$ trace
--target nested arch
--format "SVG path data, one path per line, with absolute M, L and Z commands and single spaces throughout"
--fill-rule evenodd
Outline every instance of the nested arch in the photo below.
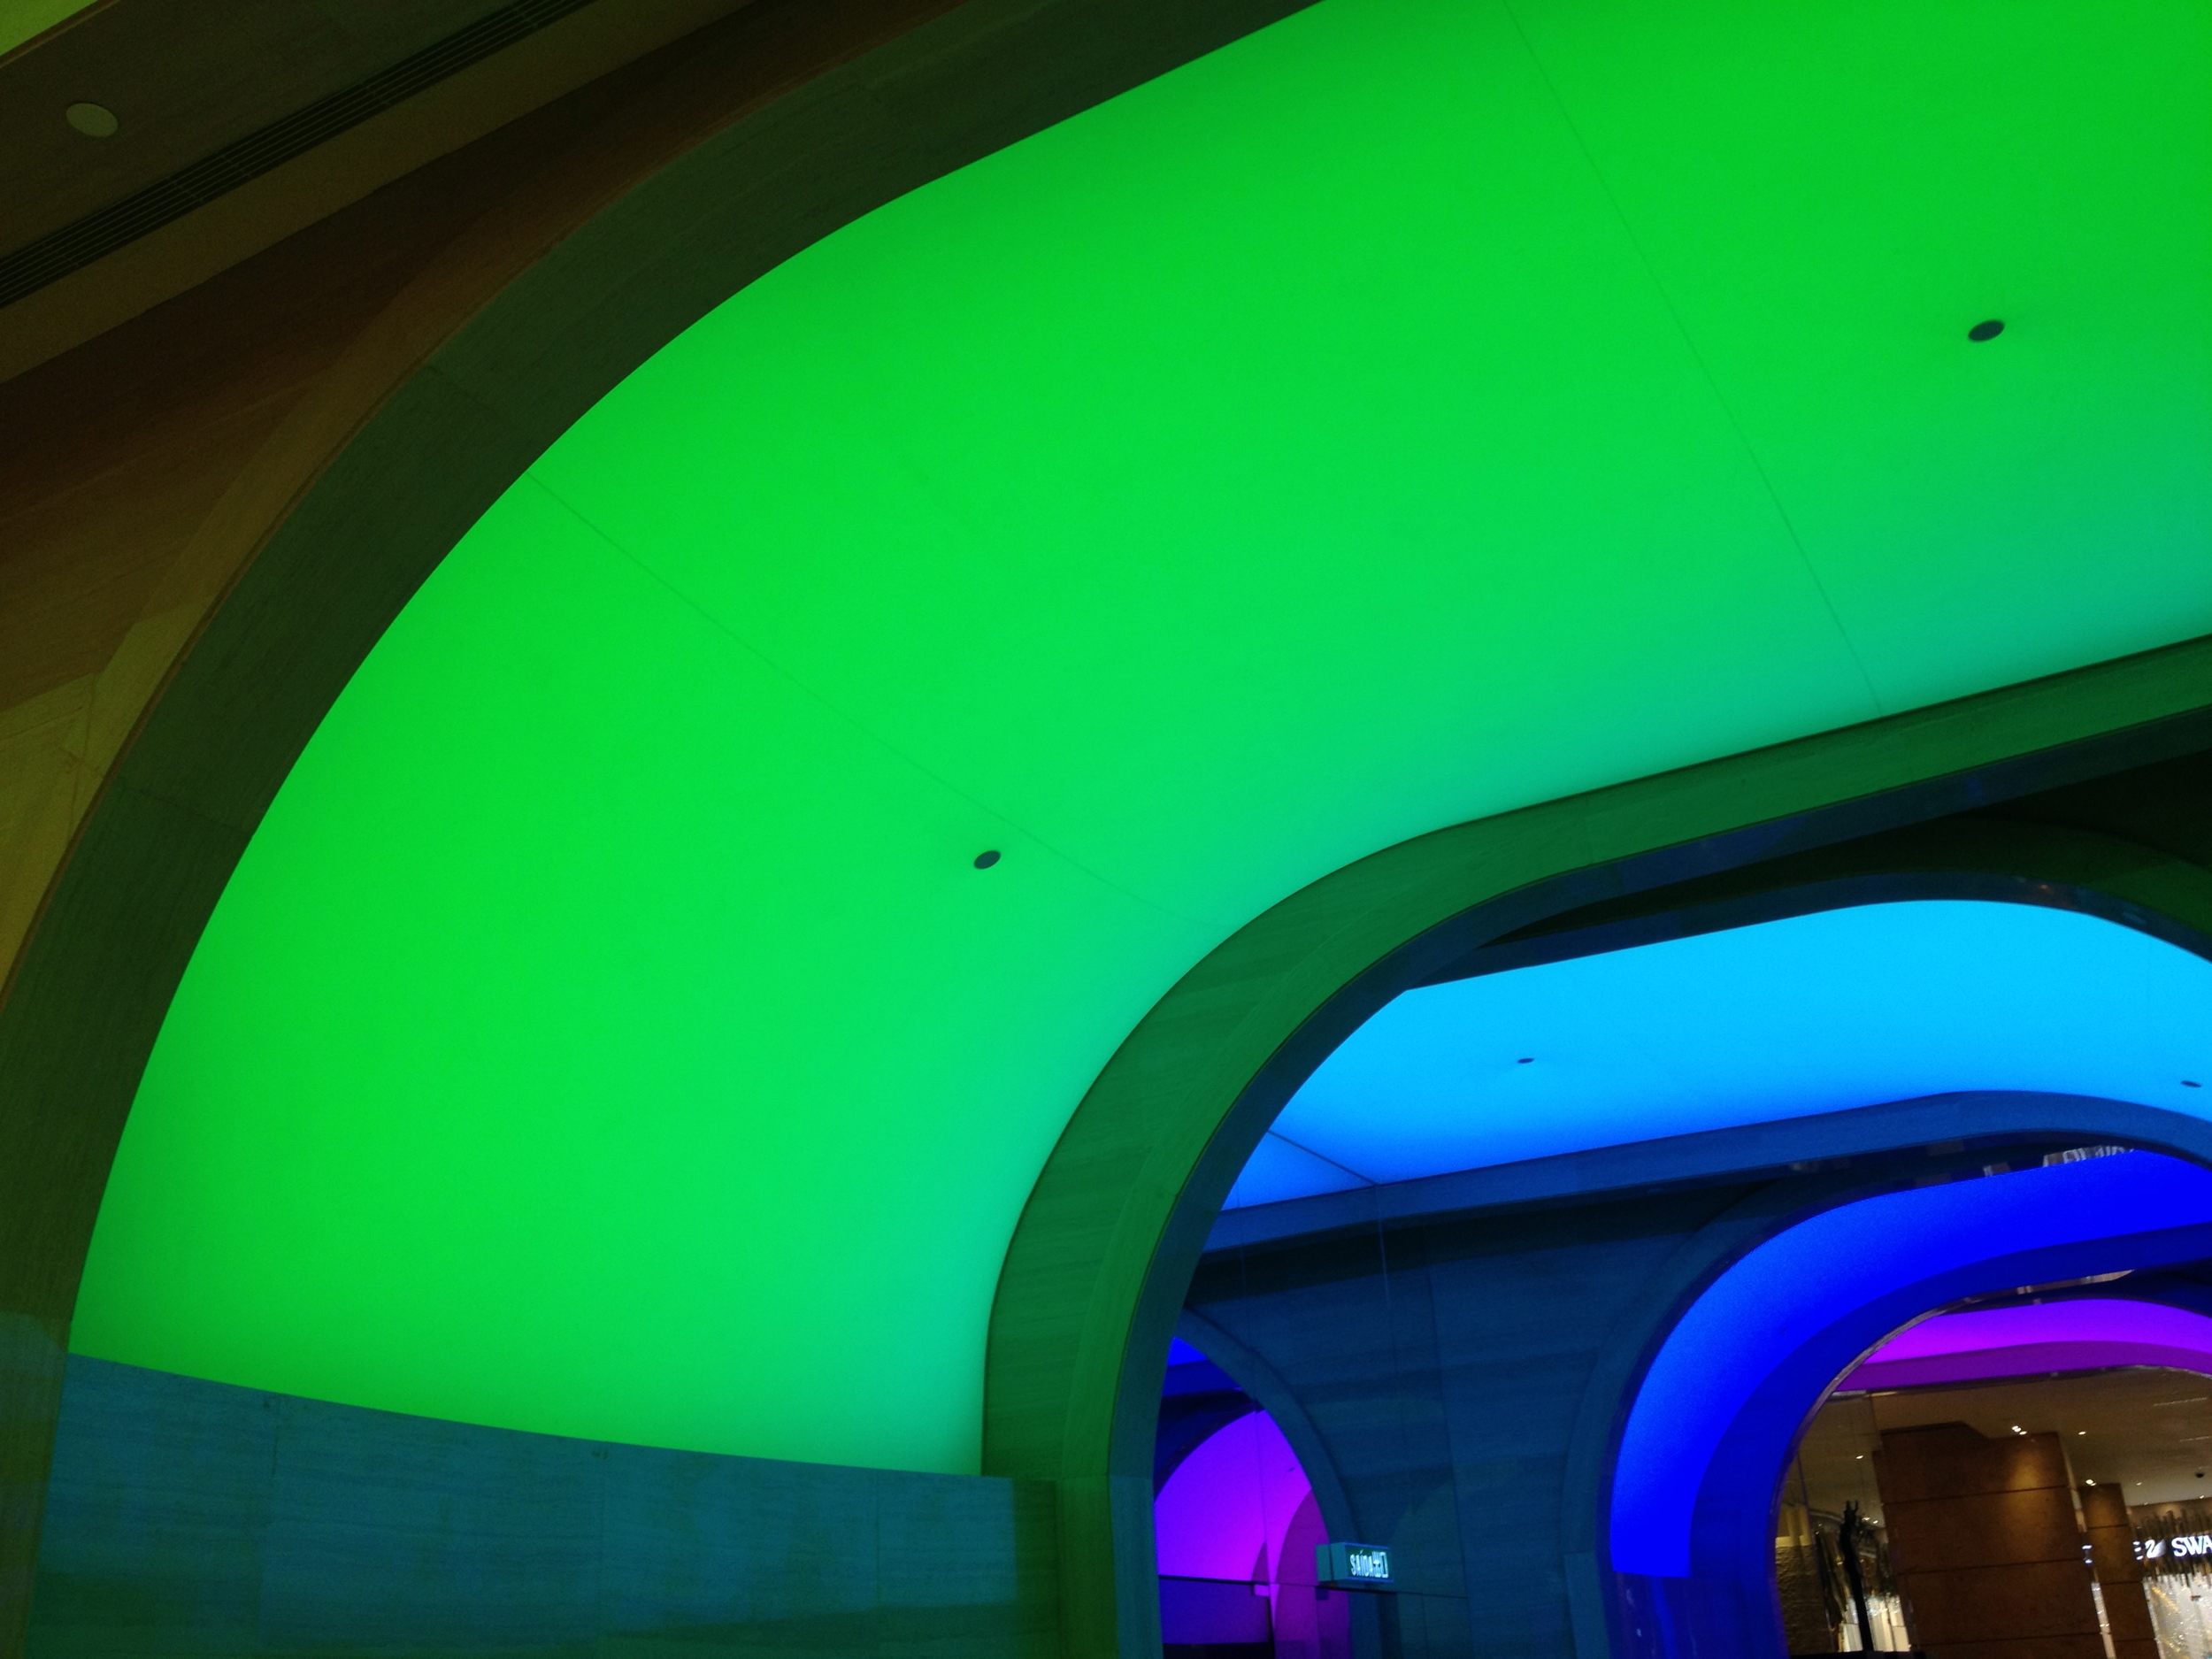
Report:
M 1780 1651 L 1771 1571 L 1772 1510 L 1782 1472 L 1809 1414 L 1859 1358 L 1911 1321 L 1960 1300 L 2014 1287 L 2192 1263 L 2212 1245 L 2212 1178 L 2202 1165 L 2208 1140 L 2200 1121 L 2101 1102 L 2009 1100 L 1989 1102 L 1985 1119 L 1995 1131 L 2014 1117 L 2127 1125 L 2192 1158 L 2136 1152 L 1847 1200 L 1773 1226 L 1747 1247 L 1740 1237 L 1692 1240 L 1685 1255 L 1724 1249 L 1702 1286 L 1672 1309 L 1622 1410 L 1609 1489 L 1602 1496 L 1619 1650 L 1640 1655 L 1711 1643 L 1741 1652 Z
M 1752 822 L 1722 827 L 1751 788 L 1786 785 L 1792 757 L 1776 750 L 1443 833 L 1380 854 L 1286 901 L 1209 957 L 1147 1017 L 1087 1096 L 1037 1185 L 1009 1259 L 994 1317 L 989 1421 L 1005 1471 L 1061 1479 L 1063 1545 L 1077 1556 L 1063 1591 L 1094 1621 L 1114 1603 L 1125 1633 L 1148 1627 L 1150 1557 L 1141 1521 L 1156 1390 L 1170 1332 L 1215 1215 L 1262 1134 L 1298 1087 L 1344 1038 L 1398 993 L 1448 974 L 1486 944 L 1571 913 L 1599 916 L 1685 894 L 1766 890 L 1765 915 L 1940 891 L 2093 909 L 2171 937 L 2200 937 L 2212 918 L 2193 866 L 2093 834 L 1930 819 L 2101 771 L 2094 742 L 1953 769 L 1936 758 L 1969 722 L 1943 721 L 1934 749 L 1907 722 L 1868 729 L 1894 743 L 1895 787 L 1821 805 L 1772 797 Z M 1668 1313 L 1725 1262 L 1795 1216 L 1851 1194 L 1856 1176 L 1764 1197 L 1687 1250 L 1648 1293 L 1657 1324 L 1610 1342 L 1586 1389 L 1568 1455 L 1569 1577 L 1579 1652 L 1604 1653 L 1612 1626 L 1600 1533 L 1620 1418 Z M 2152 1109 L 2074 1100 L 1973 1096 L 1886 1106 L 1760 1133 L 1755 1164 L 1887 1151 L 1987 1133 L 2083 1136 L 2204 1154 L 2203 1125 Z M 1545 867 L 1563 846 L 1588 852 L 1593 818 L 1623 833 L 1616 857 L 1562 871 Z M 2116 740 L 2149 759 L 2195 725 L 2188 718 Z M 1090 1229 L 1087 1304 L 1070 1298 L 1071 1244 Z M 1122 1566 L 1112 1578 L 1099 1571 L 1109 1540 Z M 2155 888 L 2177 916 L 2139 902 Z M 1696 814 L 1724 800 L 1705 834 Z

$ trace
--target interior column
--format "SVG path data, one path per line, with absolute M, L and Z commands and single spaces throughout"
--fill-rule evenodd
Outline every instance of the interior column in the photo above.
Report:
M 1955 1423 L 1886 1432 L 1875 1462 L 1893 1564 L 1917 1645 L 1950 1659 L 2103 1659 L 2104 1650 L 2063 1451 L 2055 1433 L 1986 1438 L 1967 1425 Z
M 2158 1659 L 2159 1649 L 2139 1566 L 2134 1552 L 2134 1537 L 2120 1487 L 2085 1486 L 2078 1494 L 2092 1552 L 2094 1576 L 2099 1585 L 2116 1659 Z

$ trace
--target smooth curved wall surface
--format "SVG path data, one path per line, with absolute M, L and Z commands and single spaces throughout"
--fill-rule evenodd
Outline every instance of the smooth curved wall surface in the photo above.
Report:
M 1877 1348 L 1837 1385 L 1838 1391 L 1893 1389 L 2121 1366 L 2149 1366 L 2212 1373 L 2212 1317 L 2188 1310 L 2121 1296 L 2070 1298 L 2015 1308 L 1965 1311 L 1939 1316 L 1901 1333 Z
M 1313 1504 L 1312 1486 L 1290 1445 L 1271 1417 L 1262 1410 L 1248 1413 L 1212 1433 L 1176 1468 L 1156 1498 L 1156 1552 L 1161 1574 L 1206 1579 L 1273 1583 L 1281 1572 L 1285 1541 L 1300 1510 Z
M 1480 6 L 1333 0 L 904 198 L 799 256 L 702 322 L 598 405 L 480 521 L 358 672 L 259 828 L 188 970 L 122 1140 L 73 1330 L 79 1352 L 257 1387 L 515 1428 L 762 1455 L 955 1471 L 977 1467 L 986 1321 L 1008 1238 L 1048 1149 L 1107 1056 L 1189 964 L 1263 907 L 1354 858 L 1436 826 L 2189 637 L 2211 627 L 2203 326 L 2205 8 L 2177 0 L 2070 7 Z M 1987 348 L 1962 330 L 1993 311 L 2016 321 Z
M 2154 1153 L 2125 1153 L 1867 1198 L 1814 1215 L 1757 1245 L 1717 1276 L 1679 1316 L 1652 1359 L 1630 1405 L 1614 1465 L 1609 1525 L 1610 1565 L 1620 1579 L 1632 1651 L 1655 1654 L 1714 1641 L 1723 1652 L 1769 1652 L 1778 1640 L 1770 1561 L 1773 1503 L 1781 1470 L 1807 1417 L 1839 1378 L 1893 1332 L 1924 1313 L 1970 1295 L 2031 1284 L 2198 1259 L 2212 1249 L 2212 1170 Z
M 2118 1099 L 2202 1118 L 2212 1109 L 2212 961 L 2136 928 L 2050 905 L 2047 891 L 2017 902 L 1939 900 L 1859 904 L 1417 988 L 1401 995 L 1339 1046 L 1292 1098 L 1231 1193 L 1233 1207 L 1496 1164 L 1976 1088 Z

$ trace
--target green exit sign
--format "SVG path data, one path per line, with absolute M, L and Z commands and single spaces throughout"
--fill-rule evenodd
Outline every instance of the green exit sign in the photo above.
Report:
M 1329 1588 L 1386 1590 L 1392 1586 L 1392 1564 L 1389 1551 L 1386 1547 L 1347 1542 L 1333 1542 L 1316 1546 L 1317 1582 Z

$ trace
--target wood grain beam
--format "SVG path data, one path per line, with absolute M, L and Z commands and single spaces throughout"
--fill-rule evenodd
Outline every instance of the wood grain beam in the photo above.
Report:
M 5 381 L 145 312 L 388 186 L 707 26 L 747 0 L 602 0 L 472 66 L 0 311 L 0 381 Z M 208 95 L 194 76 L 196 56 L 210 50 L 234 60 L 257 45 L 273 52 L 266 19 L 259 38 L 240 42 L 160 0 L 118 0 L 0 67 L 0 128 L 37 122 L 41 143 L 18 143 L 0 188 L 11 207 L 0 222 L 0 250 L 14 248 L 73 212 L 96 207 L 239 135 L 240 123 L 282 114 L 363 61 L 357 50 L 312 80 L 273 75 L 247 109 L 201 108 Z M 113 99 L 132 124 L 113 140 L 90 141 L 68 131 L 57 112 L 91 88 Z M 126 87 L 110 94 L 101 68 L 107 35 L 125 27 Z M 143 134 L 134 100 L 146 97 L 187 109 Z M 312 27 L 318 8 L 274 7 L 292 31 Z M 93 146 L 145 152 L 120 169 Z M 423 31 L 379 28 L 395 51 Z M 159 62 L 164 37 L 183 35 Z

